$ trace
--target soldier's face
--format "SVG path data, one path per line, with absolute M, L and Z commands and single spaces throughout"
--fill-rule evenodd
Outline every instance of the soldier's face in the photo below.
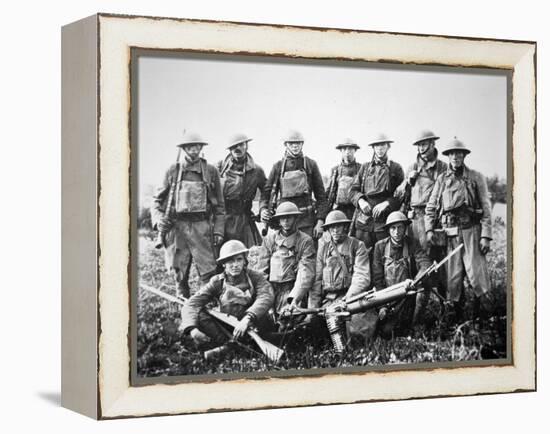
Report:
M 406 230 L 406 226 L 404 222 L 400 222 L 394 224 L 389 227 L 389 234 L 393 242 L 400 245 L 404 238 Z
M 380 144 L 376 144 L 373 146 L 373 150 L 376 157 L 380 159 L 385 157 L 390 147 L 390 143 L 382 143 Z
M 432 139 L 428 139 L 430 140 L 425 140 L 421 142 L 417 143 L 417 146 L 418 152 L 422 155 L 428 154 L 434 147 L 436 142 Z
M 203 145 L 199 144 L 189 144 L 191 145 L 187 145 L 183 148 L 188 157 L 193 160 L 197 159 L 200 155 L 200 153 L 203 147 Z
M 296 216 L 284 216 L 279 219 L 280 227 L 286 232 L 290 231 L 291 230 L 295 227 L 296 221 L 297 220 Z
M 246 264 L 246 258 L 242 253 L 236 256 L 227 260 L 223 265 L 225 273 L 233 277 L 239 276 L 242 272 Z
M 356 149 L 356 148 L 347 146 L 342 148 L 341 149 L 342 160 L 349 162 L 353 161 L 355 157 Z
M 301 153 L 303 146 L 303 142 L 285 142 L 286 149 L 293 155 L 297 155 Z
M 345 237 L 346 233 L 345 229 L 347 225 L 341 224 L 335 224 L 337 225 L 329 226 L 328 230 L 334 242 L 338 243 L 342 241 Z
M 465 157 L 465 153 L 462 151 L 452 151 L 448 154 L 449 158 L 449 161 L 452 167 L 456 169 L 457 168 L 459 168 L 463 166 Z
M 234 158 L 238 159 L 243 157 L 246 153 L 248 148 L 248 143 L 244 142 L 231 147 L 229 151 Z

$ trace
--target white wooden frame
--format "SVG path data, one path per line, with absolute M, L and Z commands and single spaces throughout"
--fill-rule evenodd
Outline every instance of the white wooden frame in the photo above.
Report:
M 535 281 L 536 215 L 535 211 L 536 43 L 526 42 L 279 26 L 99 14 L 63 27 L 63 140 L 62 345 L 62 405 L 97 419 L 166 414 L 356 402 L 536 390 L 535 309 L 536 294 Z M 308 377 L 231 380 L 131 387 L 130 380 L 129 322 L 130 318 L 129 263 L 130 189 L 129 172 L 130 164 L 129 113 L 130 101 L 130 47 L 207 52 L 287 56 L 317 59 L 341 59 L 453 66 L 498 68 L 512 70 L 512 105 L 513 115 L 512 148 L 513 179 L 522 181 L 512 183 L 512 259 L 509 276 L 513 290 L 512 319 L 512 364 L 495 366 L 382 371 L 331 374 Z

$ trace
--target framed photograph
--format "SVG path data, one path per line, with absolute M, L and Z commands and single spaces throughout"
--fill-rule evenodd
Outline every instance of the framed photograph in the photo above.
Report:
M 535 299 L 536 43 L 485 39 L 99 14 L 65 26 L 62 35 L 63 238 L 62 243 L 62 405 L 97 419 L 530 391 L 536 390 Z

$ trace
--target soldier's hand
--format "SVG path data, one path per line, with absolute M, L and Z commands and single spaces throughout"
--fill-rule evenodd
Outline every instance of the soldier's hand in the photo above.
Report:
M 426 234 L 426 240 L 428 244 L 428 245 L 433 246 L 434 244 L 434 232 L 432 231 L 428 231 Z
M 389 310 L 385 307 L 382 307 L 379 311 L 378 316 L 378 318 L 381 322 L 382 321 L 386 318 L 388 311 Z
M 221 235 L 215 234 L 214 237 L 214 246 L 218 247 L 222 245 L 223 243 L 223 237 Z
M 372 213 L 374 218 L 378 218 L 386 211 L 389 206 L 389 203 L 386 201 L 384 201 L 374 207 Z
M 196 344 L 200 346 L 200 345 L 205 344 L 210 342 L 210 338 L 205 334 L 202 332 L 197 328 L 193 328 L 190 333 L 191 338 L 192 338 L 195 343 Z
M 159 232 L 166 233 L 170 231 L 174 225 L 174 221 L 171 217 L 167 216 L 163 216 L 160 220 L 157 225 Z
M 487 238 L 481 238 L 479 245 L 482 255 L 486 255 L 490 250 L 490 240 Z
M 364 198 L 360 198 L 358 202 L 358 205 L 362 212 L 367 215 L 370 213 L 371 209 L 369 204 Z
M 314 228 L 313 233 L 313 234 L 315 238 L 319 238 L 322 236 L 323 232 L 324 231 L 322 227 L 323 223 L 321 220 L 319 220 Z
M 233 333 L 233 337 L 237 340 L 244 336 L 250 325 L 250 317 L 249 315 L 245 315 L 239 322 L 235 327 Z
M 261 221 L 264 222 L 269 222 L 271 218 L 271 213 L 269 209 L 265 208 L 263 208 L 260 212 Z
M 411 170 L 407 178 L 407 183 L 412 186 L 413 186 L 418 176 L 418 172 L 415 170 Z

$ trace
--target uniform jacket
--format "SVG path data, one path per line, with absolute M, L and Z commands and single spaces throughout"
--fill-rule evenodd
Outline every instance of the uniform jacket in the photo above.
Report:
M 389 209 L 376 221 L 379 223 L 385 223 L 386 218 L 389 213 L 398 209 L 400 205 L 400 200 L 394 197 L 394 191 L 404 179 L 404 175 L 402 167 L 397 163 L 388 159 L 384 162 L 376 162 L 374 159 L 362 165 L 354 180 L 351 188 L 352 192 L 352 202 L 357 207 L 360 199 L 364 198 L 370 206 L 371 210 L 377 205 L 385 201 L 389 203 Z M 374 171 L 376 176 L 381 170 L 383 165 L 389 167 L 389 179 L 388 186 L 384 191 L 378 192 L 370 191 L 364 183 L 366 173 Z
M 437 149 L 436 152 L 436 158 L 431 161 L 427 161 L 418 156 L 415 162 L 408 167 L 405 178 L 399 187 L 395 190 L 395 196 L 402 200 L 403 200 L 409 174 L 413 171 L 418 171 L 418 176 L 414 185 L 411 189 L 411 198 L 410 207 L 425 207 L 428 202 L 430 195 L 436 180 L 439 175 L 447 170 L 447 164 L 439 159 L 437 157 Z M 421 178 L 424 178 L 424 182 Z M 434 183 L 430 186 L 428 185 Z
M 316 218 L 324 220 L 328 212 L 327 205 L 327 199 L 322 177 L 320 171 L 316 162 L 308 157 L 301 156 L 295 157 L 291 155 L 286 155 L 285 172 L 290 171 L 303 169 L 303 164 L 305 159 L 307 180 L 311 194 L 290 200 L 299 207 L 309 207 L 312 203 L 311 192 L 316 200 L 317 213 Z M 260 203 L 260 209 L 269 208 L 271 192 L 274 184 L 279 182 L 281 173 L 282 164 L 282 160 L 278 160 L 273 166 L 264 188 Z
M 372 277 L 374 285 L 378 291 L 389 286 L 386 281 L 385 266 L 385 253 L 387 244 L 390 243 L 390 257 L 395 260 L 400 260 L 403 256 L 403 246 L 398 247 L 392 244 L 390 236 L 377 242 L 374 248 L 372 270 Z M 430 260 L 426 253 L 421 247 L 418 241 L 405 236 L 403 244 L 407 243 L 408 247 L 409 263 L 409 278 L 413 279 L 431 265 Z
M 224 196 L 226 211 L 227 214 L 239 213 L 236 210 L 242 210 L 242 213 L 250 214 L 253 201 L 256 195 L 257 191 L 263 192 L 266 181 L 266 177 L 264 171 L 260 166 L 256 164 L 251 156 L 248 153 L 245 163 L 240 165 L 232 160 L 232 156 L 228 155 L 224 160 L 218 163 L 217 168 L 222 178 L 224 177 L 228 170 L 238 170 L 244 172 L 241 197 L 240 200 L 228 200 Z
M 315 281 L 312 289 L 309 294 L 309 298 L 308 303 L 309 307 L 320 307 L 324 296 L 323 277 L 323 273 L 327 264 L 327 259 L 331 257 L 335 257 L 334 248 L 336 247 L 347 267 L 351 280 L 349 287 L 344 289 L 346 296 L 351 296 L 367 290 L 371 282 L 369 257 L 368 252 L 363 242 L 355 238 L 347 236 L 342 242 L 338 244 L 331 242 L 331 235 L 326 231 L 320 239 L 317 254 Z
M 475 210 L 481 211 L 476 215 L 481 226 L 481 237 L 492 239 L 491 206 L 486 178 L 480 173 L 465 166 L 461 176 L 457 176 L 449 166 L 445 172 L 438 176 L 426 207 L 425 220 L 425 227 L 427 232 L 436 228 L 441 224 L 440 219 L 443 212 L 448 212 L 453 210 L 442 210 L 443 198 L 445 194 L 452 195 L 452 200 L 458 203 L 463 202 L 461 209 L 465 209 L 473 215 Z
M 271 257 L 279 246 L 284 246 L 289 249 L 293 250 L 296 260 L 294 268 L 296 276 L 293 288 L 288 296 L 299 301 L 303 299 L 312 287 L 315 276 L 315 250 L 312 238 L 308 235 L 298 230 L 286 238 L 279 229 L 278 231 L 272 231 L 264 238 L 261 250 L 258 269 L 268 277 L 270 274 L 270 269 Z
M 244 291 L 248 290 L 252 297 L 251 305 L 246 309 L 245 313 L 249 313 L 253 319 L 257 319 L 265 315 L 272 306 L 274 298 L 273 288 L 262 273 L 251 269 L 246 269 L 236 280 L 230 283 Z M 199 326 L 199 313 L 210 301 L 218 301 L 223 292 L 224 284 L 224 279 L 227 279 L 225 272 L 212 277 L 210 281 L 191 297 L 182 309 L 182 323 L 180 327 L 185 333 L 191 329 Z M 248 283 L 252 283 L 252 288 Z
M 191 181 L 204 181 L 208 183 L 207 188 L 207 201 L 210 206 L 210 211 L 213 221 L 213 233 L 223 237 L 224 233 L 224 218 L 225 212 L 223 195 L 220 182 L 219 173 L 215 167 L 207 163 L 204 159 L 200 158 L 197 162 L 191 163 L 186 159 L 183 159 L 183 165 L 182 180 Z M 164 215 L 165 203 L 169 195 L 170 188 L 172 184 L 177 178 L 177 167 L 175 163 L 168 170 L 165 175 L 162 183 L 153 197 L 153 203 L 151 209 L 151 216 L 154 228 Z M 201 165 L 206 168 L 206 172 L 203 176 L 201 172 Z
M 345 164 L 342 162 L 338 165 L 332 168 L 330 176 L 329 185 L 327 189 L 327 194 L 332 196 L 328 198 L 329 202 L 329 208 L 332 208 L 335 204 L 337 193 L 338 184 L 338 180 L 340 176 L 347 176 L 355 178 L 361 167 L 361 164 L 355 161 L 349 164 Z M 331 195 L 331 191 L 335 193 Z

